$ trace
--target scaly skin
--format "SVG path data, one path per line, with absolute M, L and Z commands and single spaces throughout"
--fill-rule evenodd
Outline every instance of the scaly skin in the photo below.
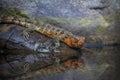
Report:
M 38 32 L 51 38 L 55 38 L 53 37 L 57 36 L 61 39 L 59 40 L 67 44 L 68 46 L 76 48 L 81 48 L 84 44 L 85 38 L 83 37 L 77 36 L 72 34 L 72 33 L 59 28 L 57 28 L 49 24 L 43 23 L 37 23 L 28 19 L 22 17 L 18 17 L 9 16 L 5 17 L 0 18 L 0 23 L 15 24 L 25 27 L 29 29 L 34 30 Z

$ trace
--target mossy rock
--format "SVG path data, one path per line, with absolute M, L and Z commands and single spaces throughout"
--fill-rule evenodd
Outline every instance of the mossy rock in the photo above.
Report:
M 0 11 L 1 9 L 0 13 L 0 17 L 7 16 L 19 16 L 27 18 L 29 18 L 26 14 L 26 13 L 21 11 L 16 8 L 11 9 L 7 9 L 0 7 Z

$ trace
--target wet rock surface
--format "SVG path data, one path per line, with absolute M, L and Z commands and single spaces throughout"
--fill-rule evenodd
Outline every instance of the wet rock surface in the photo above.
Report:
M 28 71 L 33 71 L 38 69 L 43 68 L 50 65 L 58 65 L 62 62 L 63 62 L 68 59 L 73 58 L 77 58 L 77 56 L 81 54 L 78 50 L 74 49 L 73 49 L 62 43 L 61 42 L 59 49 L 58 47 L 57 51 L 56 51 L 54 43 L 54 40 L 49 38 L 45 36 L 40 34 L 41 33 L 34 32 L 30 34 L 29 40 L 26 41 L 21 33 L 22 31 L 23 33 L 24 28 L 16 25 L 1 24 L 0 31 L 0 43 L 3 45 L 0 45 L 0 53 L 1 57 L 0 64 L 1 62 L 0 69 L 1 69 L 0 71 L 1 77 L 8 77 L 17 76 L 24 73 Z M 56 62 L 56 59 L 60 60 L 58 61 L 60 62 Z M 6 72 L 4 71 L 5 69 L 6 71 Z M 8 74 L 5 73 L 8 72 Z M 68 50 L 67 52 L 65 51 Z M 24 69 L 25 67 L 25 71 Z M 7 29 L 8 28 L 10 29 Z
M 119 15 L 120 7 L 120 1 L 118 0 L 69 0 L 28 0 L 30 1 L 24 0 L 20 1 L 16 0 L 1 0 L 0 4 L 5 8 L 14 8 L 14 7 L 19 9 L 30 16 L 40 18 L 41 21 L 55 25 L 57 27 L 61 27 L 67 30 L 72 32 L 77 35 L 82 35 L 86 37 L 86 43 L 108 43 L 106 44 L 113 43 L 119 43 L 120 38 L 119 34 L 120 28 L 119 29 L 120 19 Z M 65 79 L 74 80 L 80 80 L 78 79 L 85 80 L 119 80 L 119 55 L 120 46 L 114 47 L 116 46 L 113 47 L 107 47 L 86 49 L 86 48 L 81 50 L 82 56 L 80 56 L 80 60 L 82 58 L 85 64 L 84 68 L 75 70 L 70 70 L 56 74 L 56 73 L 52 75 L 44 75 L 40 76 L 40 72 L 36 73 L 38 74 L 30 78 L 27 79 L 30 80 L 57 80 L 67 80 Z M 29 47 L 27 42 L 26 46 L 32 49 L 33 49 L 33 46 Z M 23 43 L 25 43 L 24 40 Z M 26 77 L 25 80 L 27 80 Z

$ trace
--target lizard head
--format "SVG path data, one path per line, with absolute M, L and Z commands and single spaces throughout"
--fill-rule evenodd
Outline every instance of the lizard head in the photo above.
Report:
M 85 37 L 73 36 L 75 37 L 70 37 L 65 39 L 65 42 L 68 46 L 76 48 L 80 48 L 84 45 L 85 41 Z

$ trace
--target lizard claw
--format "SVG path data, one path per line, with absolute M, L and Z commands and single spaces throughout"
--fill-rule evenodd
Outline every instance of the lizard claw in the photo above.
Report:
M 21 34 L 23 35 L 24 40 L 28 41 L 30 36 L 29 37 L 29 33 L 25 31 L 24 30 Z
M 23 36 L 23 37 L 26 41 L 29 40 L 29 33 L 26 32 Z

